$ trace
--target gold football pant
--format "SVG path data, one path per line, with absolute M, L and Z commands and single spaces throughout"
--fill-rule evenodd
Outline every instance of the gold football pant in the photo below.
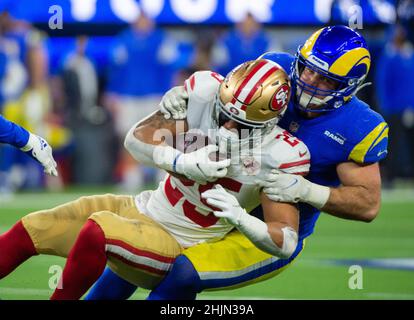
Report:
M 76 200 L 48 210 L 43 210 L 32 213 L 22 218 L 23 225 L 28 232 L 38 253 L 67 257 L 84 223 L 89 219 L 94 220 L 103 230 L 106 240 L 106 252 L 108 259 L 108 264 L 113 271 L 126 280 L 138 286 L 149 289 L 153 289 L 170 269 L 177 255 L 181 253 L 183 249 L 175 239 L 160 225 L 153 220 L 138 211 L 132 196 L 121 196 L 106 194 L 107 195 L 82 197 Z

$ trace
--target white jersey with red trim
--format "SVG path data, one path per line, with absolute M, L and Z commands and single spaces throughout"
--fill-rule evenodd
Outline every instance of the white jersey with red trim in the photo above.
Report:
M 262 143 L 236 159 L 232 159 L 227 176 L 207 185 L 200 185 L 192 181 L 179 179 L 169 175 L 159 185 L 155 191 L 146 191 L 136 196 L 136 202 L 138 209 L 158 222 L 175 237 L 184 248 L 202 242 L 219 240 L 234 227 L 225 220 L 214 217 L 213 210 L 201 197 L 201 193 L 211 188 L 218 183 L 237 198 L 241 206 L 249 212 L 259 205 L 261 189 L 258 183 L 273 169 L 295 174 L 307 174 L 310 166 L 310 154 L 305 144 L 277 125 L 271 132 L 264 137 Z M 208 130 L 212 128 L 212 113 L 216 92 L 223 78 L 218 74 L 207 71 L 203 71 L 194 73 L 186 82 L 186 89 L 189 94 L 187 120 L 190 129 L 200 130 L 204 135 L 208 135 Z

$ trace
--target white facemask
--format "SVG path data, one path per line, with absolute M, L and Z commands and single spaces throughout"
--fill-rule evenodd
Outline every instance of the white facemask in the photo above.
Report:
M 217 136 L 217 140 L 220 154 L 221 153 L 227 154 L 230 150 L 231 153 L 235 152 L 239 152 L 238 151 L 240 147 L 239 143 L 240 143 L 239 137 L 237 133 L 233 131 L 227 129 L 222 126 L 218 129 Z
M 304 92 L 300 93 L 298 89 L 296 94 L 298 98 L 300 97 L 299 103 L 302 107 L 307 108 L 310 102 L 311 102 L 312 105 L 321 106 L 325 105 L 331 98 L 332 100 L 332 96 L 326 97 L 323 99 L 318 98 L 314 96 L 312 96 Z

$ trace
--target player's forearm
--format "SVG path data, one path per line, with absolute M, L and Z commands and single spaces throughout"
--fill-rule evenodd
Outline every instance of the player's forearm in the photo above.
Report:
M 323 206 L 322 211 L 323 211 L 334 216 L 346 219 L 370 222 L 377 216 L 380 206 L 380 192 L 378 191 L 368 189 L 362 186 L 343 186 L 336 188 L 330 188 L 330 194 L 327 203 Z
M 180 121 L 165 119 L 163 115 L 159 110 L 141 121 L 135 125 L 133 132 L 134 137 L 142 142 L 147 144 L 158 145 L 174 145 L 174 140 L 176 135 L 187 130 L 187 125 L 185 121 Z
M 150 166 L 156 167 L 170 171 L 174 171 L 174 161 L 179 153 L 179 151 L 170 146 L 173 145 L 176 134 L 185 130 L 185 122 L 178 123 L 176 120 L 168 120 L 164 118 L 162 114 L 158 111 L 135 125 L 130 129 L 125 139 L 124 146 L 133 157 L 134 159 L 143 164 Z
M 298 240 L 297 232 L 292 228 L 286 225 L 275 222 L 270 223 L 266 223 L 252 216 L 246 214 L 242 216 L 240 223 L 236 228 L 247 237 L 256 247 L 269 254 L 285 259 L 289 258 L 293 253 L 296 248 Z

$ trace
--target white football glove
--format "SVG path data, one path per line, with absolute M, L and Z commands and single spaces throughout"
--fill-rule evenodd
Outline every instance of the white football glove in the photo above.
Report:
M 232 225 L 236 227 L 240 225 L 242 215 L 247 214 L 246 210 L 241 207 L 236 197 L 226 191 L 222 186 L 217 184 L 214 188 L 206 191 L 201 194 L 208 204 L 221 210 L 222 211 L 213 211 L 214 215 L 220 218 L 224 218 Z
M 281 173 L 276 170 L 271 170 L 271 174 L 267 175 L 264 181 L 259 182 L 268 198 L 277 202 L 288 202 L 290 203 L 305 202 L 319 209 L 320 209 L 327 203 L 330 193 L 330 188 L 328 187 L 319 185 L 311 182 L 299 175 Z
M 21 150 L 27 153 L 32 157 L 42 164 L 44 168 L 44 172 L 50 175 L 54 176 L 58 176 L 57 165 L 53 157 L 52 153 L 52 149 L 48 143 L 41 137 L 34 134 L 30 133 L 29 139 L 26 145 Z
M 176 86 L 167 91 L 162 98 L 160 104 L 159 103 L 160 110 L 164 115 L 165 119 L 170 119 L 171 117 L 176 120 L 186 119 L 187 113 L 187 108 L 188 94 L 184 87 L 185 86 Z
M 213 161 L 209 158 L 209 154 L 218 150 L 218 146 L 214 145 L 208 145 L 198 150 L 190 153 L 181 153 L 177 155 L 173 165 L 173 171 L 184 175 L 190 179 L 200 184 L 205 184 L 208 182 L 212 182 L 227 175 L 227 167 L 231 164 L 231 159 L 226 159 L 219 161 Z
M 202 198 L 206 199 L 208 204 L 221 210 L 222 211 L 215 210 L 213 212 L 216 217 L 225 218 L 230 224 L 234 226 L 249 239 L 255 244 L 255 246 L 267 253 L 283 258 L 287 258 L 291 256 L 297 245 L 297 234 L 295 230 L 290 227 L 283 227 L 281 230 L 283 234 L 283 245 L 281 248 L 274 242 L 269 233 L 267 224 L 259 219 L 248 214 L 240 205 L 236 197 L 226 191 L 222 186 L 217 184 L 214 188 L 206 191 L 201 194 Z

